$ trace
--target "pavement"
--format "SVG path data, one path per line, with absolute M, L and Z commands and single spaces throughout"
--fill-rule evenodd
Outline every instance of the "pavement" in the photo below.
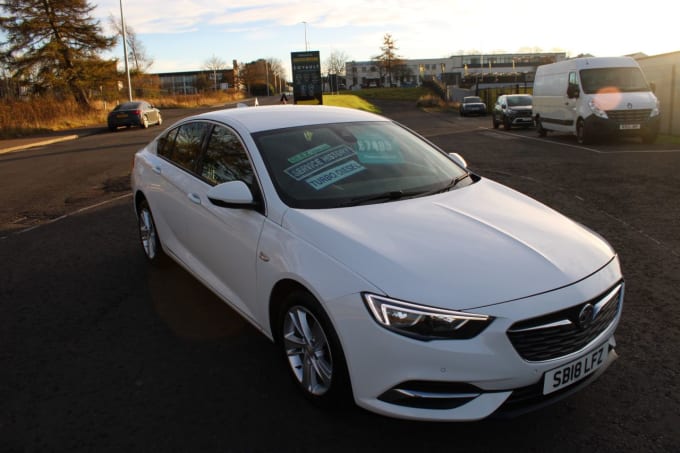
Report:
M 91 127 L 71 129 L 63 131 L 57 131 L 46 134 L 34 135 L 26 137 L 7 139 L 0 140 L 0 154 L 8 153 L 27 149 L 75 139 L 86 136 L 101 133 L 108 129 L 104 126 Z

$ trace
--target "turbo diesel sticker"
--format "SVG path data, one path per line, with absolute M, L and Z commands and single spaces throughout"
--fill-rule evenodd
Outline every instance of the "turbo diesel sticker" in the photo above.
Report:
M 326 170 L 319 174 L 305 180 L 310 186 L 317 190 L 323 189 L 325 187 L 365 169 L 364 167 L 354 160 L 351 160 L 343 164 Z

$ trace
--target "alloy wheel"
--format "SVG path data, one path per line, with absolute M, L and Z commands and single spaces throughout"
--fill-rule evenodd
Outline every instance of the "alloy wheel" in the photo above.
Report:
M 325 394 L 330 389 L 333 376 L 333 361 L 329 341 L 321 323 L 311 311 L 304 307 L 298 305 L 290 307 L 286 312 L 283 323 L 283 335 L 284 349 L 291 369 L 298 382 L 304 390 L 313 395 L 318 396 Z

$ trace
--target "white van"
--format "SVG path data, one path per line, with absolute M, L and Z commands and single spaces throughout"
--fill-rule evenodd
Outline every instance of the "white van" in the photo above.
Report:
M 548 131 L 567 132 L 575 134 L 579 144 L 587 144 L 599 136 L 614 135 L 639 135 L 645 143 L 655 142 L 659 127 L 659 103 L 649 86 L 637 62 L 631 57 L 600 57 L 598 58 L 576 58 L 538 67 L 535 76 L 533 94 L 533 108 L 535 123 L 540 136 L 545 136 Z

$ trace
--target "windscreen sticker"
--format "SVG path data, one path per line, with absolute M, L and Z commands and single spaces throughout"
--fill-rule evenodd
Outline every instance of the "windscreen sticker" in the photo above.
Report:
M 332 147 L 327 144 L 323 144 L 307 150 L 290 157 L 287 159 L 290 164 L 295 164 L 304 160 L 314 155 L 327 150 Z
M 324 168 L 334 164 L 338 161 L 355 155 L 354 150 L 346 145 L 341 145 L 318 153 L 284 170 L 287 175 L 298 181 L 305 179 L 318 171 Z
M 305 180 L 312 188 L 319 190 L 361 171 L 366 170 L 363 166 L 354 160 L 350 160 L 340 165 L 333 167 Z
M 386 139 L 382 136 L 375 134 L 363 134 L 357 137 L 356 148 L 360 163 L 377 164 L 395 164 L 404 162 L 403 157 L 398 148 L 394 146 L 390 140 Z

